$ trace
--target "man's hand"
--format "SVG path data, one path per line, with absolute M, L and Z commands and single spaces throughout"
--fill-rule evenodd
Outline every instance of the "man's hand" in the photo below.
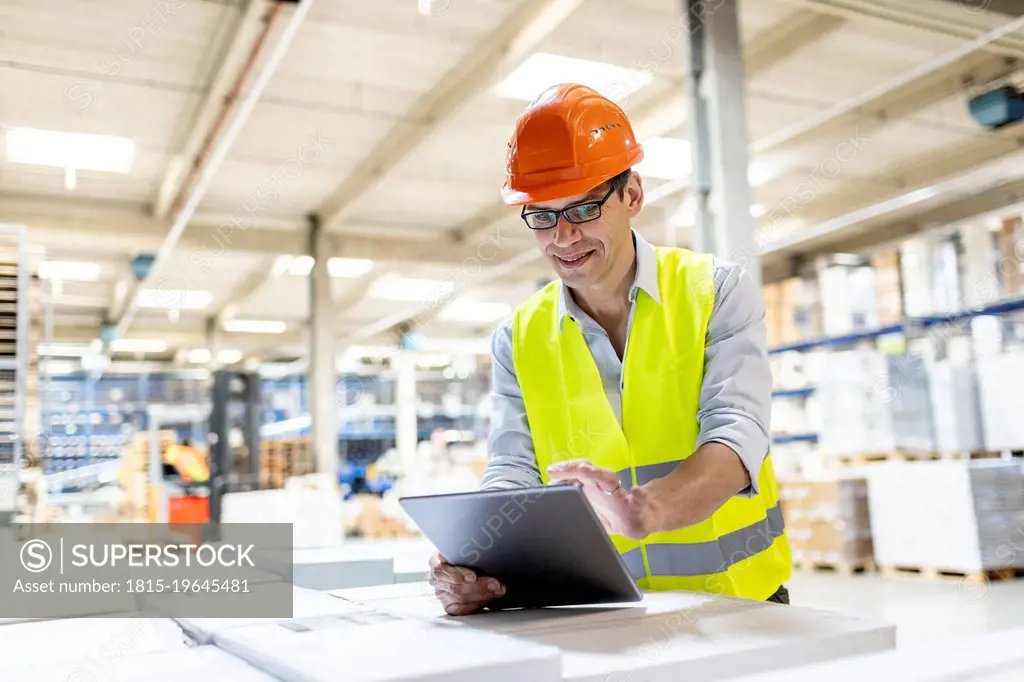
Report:
M 652 513 L 648 491 L 642 486 L 634 487 L 628 492 L 621 487 L 617 474 L 609 469 L 598 467 L 585 460 L 571 460 L 550 465 L 547 471 L 553 482 L 578 484 L 599 518 L 607 532 L 641 540 L 657 529 Z
M 435 595 L 442 603 L 447 614 L 455 616 L 466 615 L 479 611 L 491 601 L 505 594 L 505 587 L 497 580 L 476 575 L 473 571 L 452 565 L 440 554 L 436 554 L 429 560 L 430 570 L 428 582 L 435 590 Z

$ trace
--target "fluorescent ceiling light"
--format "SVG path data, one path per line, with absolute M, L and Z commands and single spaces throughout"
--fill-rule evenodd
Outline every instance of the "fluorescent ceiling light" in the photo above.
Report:
M 116 352 L 137 353 L 144 353 L 148 352 L 157 353 L 161 353 L 167 351 L 167 342 L 160 340 L 138 339 L 115 339 L 110 345 L 112 350 Z
M 373 261 L 366 259 L 344 258 L 338 257 L 336 258 L 330 258 L 328 262 L 328 268 L 330 276 L 336 278 L 351 278 L 358 277 L 370 271 L 374 265 Z
M 504 303 L 481 302 L 464 300 L 454 302 L 443 309 L 439 315 L 439 319 L 449 321 L 478 322 L 491 322 L 496 321 L 510 314 L 512 310 L 511 306 Z
M 99 279 L 101 269 L 99 263 L 71 261 L 42 261 L 40 265 L 39 276 L 44 279 L 55 280 L 94 282 Z
M 295 276 L 308 276 L 314 267 L 315 261 L 313 257 L 306 255 L 294 257 L 291 262 L 288 269 L 288 274 Z
M 69 361 L 48 361 L 42 364 L 43 372 L 46 374 L 54 375 L 61 374 L 70 374 L 78 370 L 77 362 Z
M 59 344 L 47 345 L 38 345 L 37 351 L 40 356 L 61 357 L 81 357 L 90 351 L 89 346 L 83 345 Z
M 280 255 L 277 256 L 271 269 L 271 276 L 277 278 L 287 274 L 294 259 L 294 257 L 290 255 Z
M 452 281 L 442 280 L 422 279 L 394 277 L 381 280 L 374 285 L 371 291 L 371 295 L 376 298 L 395 301 L 418 301 L 435 300 L 441 296 L 451 294 L 454 288 Z
M 202 348 L 190 349 L 187 355 L 187 362 L 194 364 L 205 364 L 209 362 L 211 358 L 211 353 L 208 349 Z
M 134 160 L 135 144 L 128 138 L 105 135 L 74 133 L 24 128 L 13 128 L 6 133 L 7 157 L 9 162 L 87 170 L 128 173 Z
M 243 352 L 238 349 L 225 349 L 218 352 L 218 361 L 219 363 L 228 365 L 237 363 L 243 358 Z
M 281 334 L 286 330 L 287 327 L 284 321 L 242 320 L 226 320 L 223 324 L 224 331 L 235 333 L 248 333 Z
M 687 178 L 690 174 L 692 169 L 691 160 L 691 150 L 689 141 L 679 138 L 656 137 L 643 141 L 644 159 L 633 168 L 643 177 L 668 180 L 681 180 Z
M 335 257 L 328 260 L 328 266 L 329 276 L 335 278 L 352 278 L 361 276 L 371 270 L 375 263 L 371 260 L 363 259 Z M 315 265 L 315 259 L 307 255 L 298 256 L 282 255 L 277 257 L 272 268 L 272 275 L 278 277 L 286 273 L 293 276 L 308 276 Z
M 512 99 L 532 101 L 546 89 L 562 83 L 571 82 L 589 86 L 614 101 L 621 101 L 640 88 L 653 81 L 653 74 L 645 70 L 632 69 L 607 63 L 569 57 L 548 53 L 539 52 L 533 54 L 498 85 L 496 91 L 499 96 Z
M 207 308 L 214 298 L 212 292 L 199 290 L 157 289 L 144 289 L 139 292 L 139 306 L 145 308 L 161 308 L 173 310 L 180 309 L 197 310 Z

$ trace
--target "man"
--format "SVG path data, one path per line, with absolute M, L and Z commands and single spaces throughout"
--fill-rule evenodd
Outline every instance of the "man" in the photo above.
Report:
M 791 555 L 778 504 L 778 490 L 768 451 L 771 377 L 765 350 L 764 311 L 756 285 L 739 268 L 687 250 L 652 247 L 629 227 L 644 205 L 642 178 L 630 169 L 644 157 L 623 110 L 589 88 L 568 83 L 545 91 L 520 117 L 510 144 L 504 200 L 522 207 L 522 217 L 559 278 L 526 301 L 494 334 L 490 458 L 483 482 L 484 488 L 507 488 L 571 482 L 580 485 L 640 588 L 651 590 L 693 590 L 789 603 L 784 583 L 791 574 Z M 430 581 L 449 615 L 461 615 L 480 610 L 506 589 L 495 580 L 449 564 L 440 554 L 432 559 Z

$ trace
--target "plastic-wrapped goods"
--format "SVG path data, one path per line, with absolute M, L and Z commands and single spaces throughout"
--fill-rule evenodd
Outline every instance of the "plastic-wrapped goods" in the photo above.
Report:
M 890 462 L 873 467 L 868 480 L 869 503 L 875 558 L 877 564 L 957 571 L 1024 567 L 1024 464 L 1010 460 L 981 459 L 966 461 Z
M 819 403 L 821 426 L 819 438 L 820 448 L 824 455 L 848 455 L 888 453 L 895 450 L 932 451 L 935 446 L 927 371 L 923 361 L 916 356 L 889 356 L 873 351 L 845 351 L 832 354 L 827 359 L 816 396 Z
M 933 363 L 928 367 L 929 386 L 937 451 L 944 453 L 966 453 L 984 450 L 985 446 L 982 430 L 982 420 L 975 369 L 972 363 L 959 364 L 946 360 Z
M 1013 450 L 1024 449 L 1024 424 L 1019 407 L 1021 386 L 1024 386 L 1024 352 L 1016 352 L 1003 354 L 979 357 L 976 362 L 979 392 L 985 444 L 988 449 L 997 450 Z

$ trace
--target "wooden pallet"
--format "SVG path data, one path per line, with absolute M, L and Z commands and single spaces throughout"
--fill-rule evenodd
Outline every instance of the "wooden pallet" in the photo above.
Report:
M 803 572 L 828 573 L 833 573 L 847 577 L 861 573 L 871 573 L 876 571 L 876 567 L 873 561 L 868 560 L 859 562 L 841 562 L 833 563 L 829 562 L 807 561 L 794 562 L 794 569 Z
M 998 580 L 1012 580 L 1017 578 L 1024 577 L 1024 567 L 1018 568 L 987 569 L 973 570 L 946 569 L 931 567 L 915 567 L 884 565 L 880 565 L 879 570 L 883 575 L 894 576 L 916 577 L 934 580 L 965 580 L 977 583 Z
M 949 453 L 906 451 L 895 451 L 884 453 L 869 453 L 853 455 L 835 455 L 829 458 L 838 467 L 860 466 L 880 462 L 902 462 L 925 461 L 961 461 L 975 459 L 988 459 L 1012 456 L 1010 452 L 990 451 L 958 452 Z

